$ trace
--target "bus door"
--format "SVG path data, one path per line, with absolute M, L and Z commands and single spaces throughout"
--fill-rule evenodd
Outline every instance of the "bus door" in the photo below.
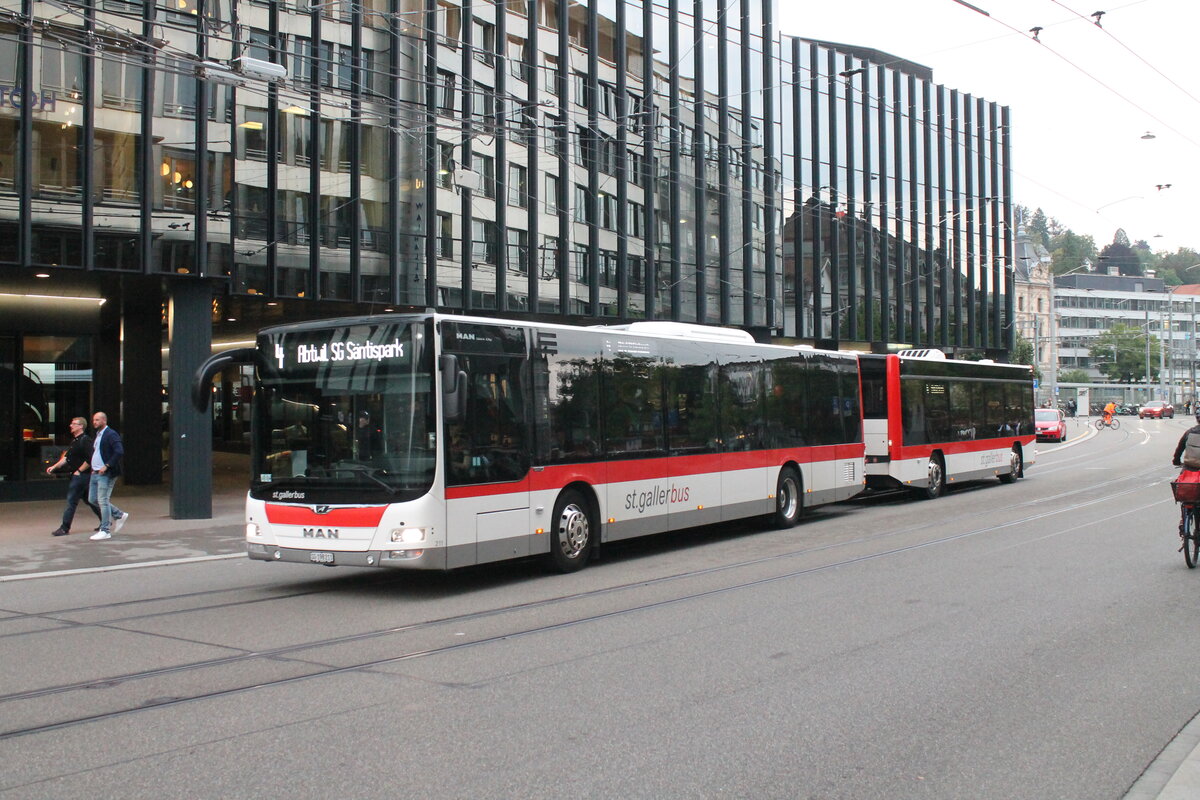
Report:
M 525 332 L 523 328 L 445 322 L 443 334 L 447 352 L 455 356 L 462 382 L 462 415 L 447 422 L 443 437 L 445 443 L 448 568 L 530 555 L 532 533 L 530 522 L 529 480 L 532 446 L 531 420 L 532 398 L 529 364 L 525 349 Z
M 887 371 L 889 358 L 899 361 L 895 356 L 861 355 L 859 359 L 862 393 L 863 432 L 868 474 L 887 474 L 888 446 L 888 388 Z

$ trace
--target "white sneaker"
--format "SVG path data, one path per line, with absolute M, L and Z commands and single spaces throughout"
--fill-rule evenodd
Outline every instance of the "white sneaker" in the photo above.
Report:
M 114 522 L 113 533 L 119 532 L 125 524 L 129 517 L 130 516 L 128 512 L 124 512 L 121 517 L 117 518 Z
M 89 538 L 94 541 L 102 540 L 106 540 L 111 538 L 111 534 L 109 532 L 101 530 L 91 535 Z

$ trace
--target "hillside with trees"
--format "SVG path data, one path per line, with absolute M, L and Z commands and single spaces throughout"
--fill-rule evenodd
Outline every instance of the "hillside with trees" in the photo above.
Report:
M 1190 248 L 1181 248 L 1173 253 L 1154 252 L 1150 244 L 1143 240 L 1131 241 L 1124 229 L 1117 229 L 1111 242 L 1099 248 L 1091 236 L 1078 234 L 1063 225 L 1039 208 L 1033 210 L 1019 205 L 1014 208 L 1017 218 L 1025 220 L 1026 231 L 1035 243 L 1043 245 L 1052 257 L 1051 269 L 1054 274 L 1063 274 L 1077 269 L 1086 259 L 1096 271 L 1102 266 L 1105 271 L 1111 266 L 1116 266 L 1121 275 L 1139 276 L 1151 271 L 1169 285 L 1188 283 L 1200 283 L 1200 267 L 1195 271 L 1187 271 L 1189 267 L 1200 265 L 1200 253 Z

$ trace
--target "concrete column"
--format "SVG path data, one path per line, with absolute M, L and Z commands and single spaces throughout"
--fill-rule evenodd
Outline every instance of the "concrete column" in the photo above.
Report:
M 173 519 L 208 519 L 212 517 L 212 434 L 209 414 L 196 411 L 190 400 L 190 385 L 195 372 L 211 352 L 212 333 L 211 312 L 212 287 L 207 283 L 193 280 L 178 280 L 169 286 L 168 334 L 169 338 L 169 370 L 170 444 L 169 451 L 171 483 L 170 510 Z
M 161 350 L 162 328 L 162 292 L 159 278 L 129 279 L 123 289 L 122 306 L 122 339 L 121 344 L 123 379 L 122 406 L 119 426 L 125 445 L 123 472 L 124 481 L 131 485 L 153 485 L 162 483 L 162 363 Z

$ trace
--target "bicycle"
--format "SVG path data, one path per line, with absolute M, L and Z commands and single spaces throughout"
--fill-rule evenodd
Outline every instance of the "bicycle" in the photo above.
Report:
M 1186 563 L 1189 568 L 1195 568 L 1200 561 L 1200 527 L 1198 523 L 1200 515 L 1200 483 L 1172 481 L 1171 486 L 1174 497 L 1181 507 L 1181 518 L 1179 528 L 1179 535 L 1181 539 L 1181 545 L 1179 549 L 1183 551 Z
M 1101 430 L 1105 427 L 1109 427 L 1113 430 L 1119 430 L 1120 426 L 1120 422 L 1114 415 L 1106 420 L 1104 417 L 1098 418 L 1094 424 L 1097 430 Z

